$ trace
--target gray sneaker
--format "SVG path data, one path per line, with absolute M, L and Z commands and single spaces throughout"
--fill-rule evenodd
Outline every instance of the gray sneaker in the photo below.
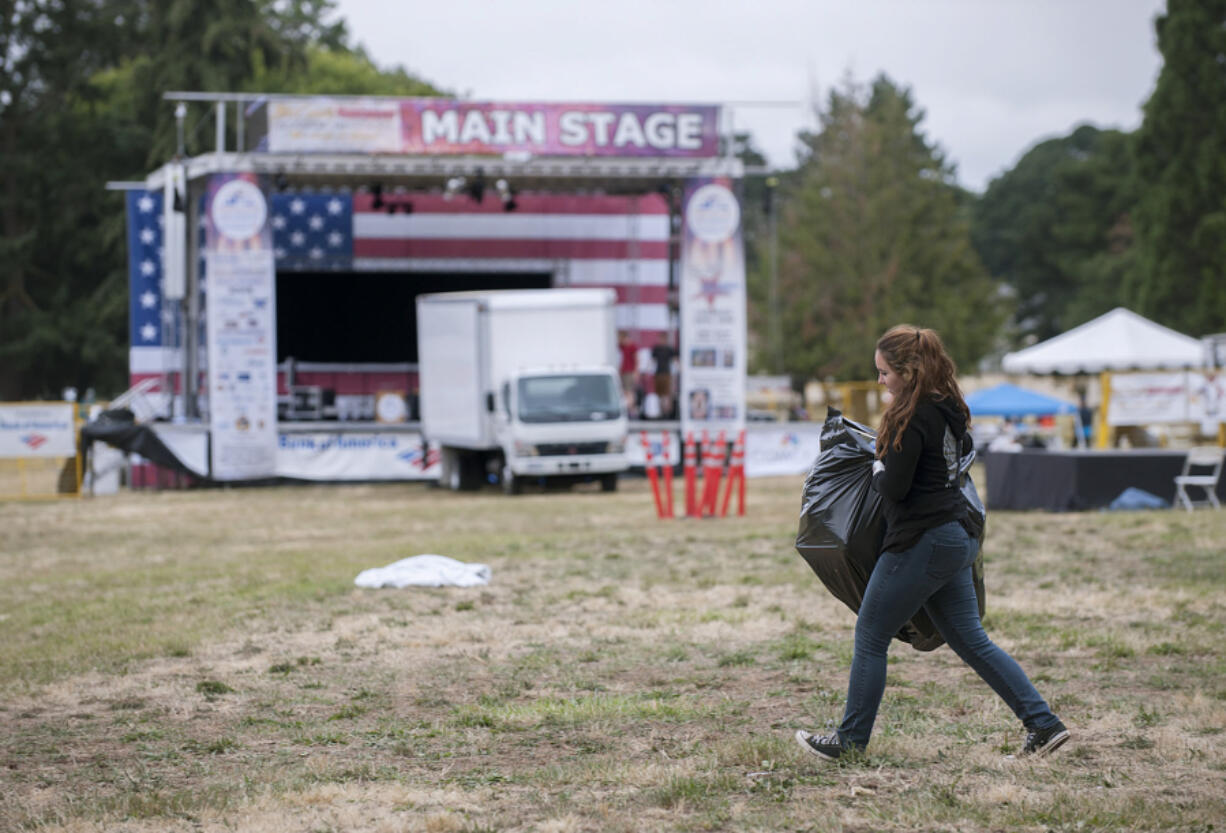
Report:
M 1022 754 L 1043 756 L 1057 749 L 1069 739 L 1070 734 L 1062 722 L 1058 721 L 1052 726 L 1028 731 Z
M 844 751 L 837 733 L 825 736 L 815 735 L 804 730 L 798 730 L 795 734 L 796 741 L 806 752 L 823 759 L 832 761 L 838 760 Z

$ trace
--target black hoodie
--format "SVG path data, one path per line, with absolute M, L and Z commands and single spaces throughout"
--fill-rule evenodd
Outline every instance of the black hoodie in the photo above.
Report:
M 902 433 L 901 448 L 895 449 L 892 442 L 881 459 L 885 467 L 871 478 L 874 488 L 881 494 L 886 526 L 883 551 L 901 552 L 913 546 L 924 531 L 956 520 L 968 528 L 966 505 L 957 476 L 959 458 L 970 451 L 973 443 L 967 431 L 966 420 L 949 399 L 925 399 L 918 404 L 911 420 Z

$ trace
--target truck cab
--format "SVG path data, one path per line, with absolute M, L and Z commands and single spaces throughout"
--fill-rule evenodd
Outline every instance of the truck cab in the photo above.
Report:
M 559 366 L 515 371 L 502 385 L 495 402 L 495 434 L 503 451 L 500 478 L 505 492 L 520 492 L 525 481 L 543 478 L 580 480 L 598 478 L 604 491 L 616 490 L 617 473 L 626 469 L 627 418 L 619 378 L 606 367 L 569 367 Z

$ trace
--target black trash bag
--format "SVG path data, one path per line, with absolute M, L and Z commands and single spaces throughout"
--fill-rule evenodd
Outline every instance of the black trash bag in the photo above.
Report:
M 93 441 L 104 442 L 127 453 L 136 453 L 164 468 L 200 479 L 205 479 L 189 468 L 162 441 L 151 427 L 136 423 L 133 412 L 125 408 L 104 410 L 97 418 L 80 429 L 82 447 L 88 449 Z
M 829 591 L 852 610 L 858 612 L 869 578 L 880 553 L 886 527 L 879 494 L 871 487 L 871 464 L 875 457 L 875 431 L 846 418 L 836 409 L 829 409 L 821 434 L 821 450 L 804 483 L 796 549 Z M 986 611 L 982 563 L 982 542 L 985 516 L 983 505 L 967 472 L 975 456 L 973 451 L 959 460 L 959 472 L 973 532 L 981 547 L 972 568 L 980 616 Z M 931 651 L 945 642 L 925 612 L 921 608 L 895 636 L 920 651 Z

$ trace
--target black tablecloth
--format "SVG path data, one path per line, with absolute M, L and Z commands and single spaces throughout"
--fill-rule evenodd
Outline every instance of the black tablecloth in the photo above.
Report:
M 1019 452 L 989 452 L 981 454 L 986 474 L 986 502 L 989 509 L 1039 509 L 1051 511 L 1079 511 L 1106 507 L 1127 488 L 1136 487 L 1173 503 L 1175 496 L 1174 477 L 1182 471 L 1187 451 L 1160 449 L 1105 450 L 1080 450 L 1060 451 L 1027 449 Z M 1216 491 L 1226 501 L 1226 477 Z

